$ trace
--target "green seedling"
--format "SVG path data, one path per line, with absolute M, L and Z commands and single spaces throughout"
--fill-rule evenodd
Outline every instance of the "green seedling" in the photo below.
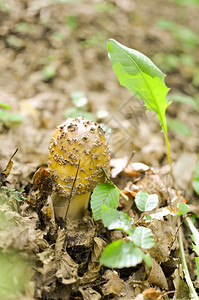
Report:
M 67 16 L 66 19 L 66 24 L 69 28 L 70 26 L 70 28 L 73 32 L 77 29 L 78 25 L 78 22 L 76 16 L 74 16 L 70 15 L 72 16 Z
M 114 241 L 105 248 L 99 261 L 104 265 L 108 267 L 121 268 L 135 266 L 144 260 L 150 268 L 151 266 L 151 260 L 149 256 L 142 251 L 142 249 L 147 249 L 152 248 L 155 242 L 151 230 L 142 226 L 137 226 L 127 214 L 119 211 L 117 209 L 119 202 L 119 190 L 108 178 L 108 183 L 101 184 L 96 187 L 91 197 L 91 207 L 93 214 L 95 220 L 102 220 L 104 226 L 111 230 L 122 230 L 125 234 L 125 239 Z M 158 206 L 158 195 L 148 195 L 145 191 L 141 191 L 136 196 L 135 201 L 136 207 L 144 213 L 152 210 Z
M 199 111 L 199 98 L 195 99 L 189 96 L 181 94 L 171 94 L 173 95 L 168 95 L 167 97 L 167 101 L 171 101 L 180 103 L 184 104 L 184 103 L 189 105 L 193 107 L 193 109 L 197 111 L 198 113 Z
M 12 10 L 9 4 L 5 2 L 8 2 L 6 1 L 0 1 L 0 11 L 4 12 L 5 13 L 9 14 Z
M 182 25 L 179 25 L 167 19 L 159 19 L 157 23 L 158 26 L 164 29 L 169 30 L 176 39 L 184 45 L 189 47 L 193 48 L 197 47 L 199 41 L 198 38 L 197 34 L 192 30 Z
M 18 36 L 13 35 L 9 35 L 6 39 L 7 44 L 11 47 L 13 47 L 17 49 L 20 49 L 24 47 L 24 41 L 20 38 L 16 37 Z
M 192 182 L 194 190 L 199 196 L 199 161 L 195 166 L 193 176 L 193 184 Z
M 21 114 L 16 113 L 12 113 L 8 110 L 10 110 L 10 106 L 4 103 L 0 103 L 0 124 L 2 124 L 8 126 L 11 124 L 18 124 L 22 123 L 24 118 L 23 117 Z
M 56 70 L 55 67 L 51 66 L 52 65 L 48 65 L 44 67 L 43 70 L 43 76 L 44 80 L 49 80 L 53 78 L 56 74 Z
M 171 177 L 173 178 L 172 167 L 172 162 L 170 150 L 170 146 L 167 127 L 166 116 L 165 114 L 167 107 L 171 104 L 166 101 L 166 96 L 169 90 L 164 81 L 165 76 L 160 69 L 156 67 L 150 59 L 141 53 L 135 50 L 126 47 L 116 41 L 112 39 L 108 41 L 108 46 L 109 56 L 114 70 L 121 84 L 128 88 L 138 99 L 142 98 L 144 102 L 147 109 L 147 111 L 151 110 L 155 112 L 162 127 L 164 134 L 167 151 L 168 161 L 169 161 Z
M 191 132 L 189 126 L 179 120 L 175 118 L 169 118 L 167 122 L 168 124 L 168 128 L 176 133 L 186 136 L 190 136 L 191 134 Z
M 172 0 L 175 2 L 182 5 L 192 6 L 193 5 L 199 5 L 199 0 Z
M 83 92 L 79 91 L 78 91 L 71 93 L 72 102 L 73 106 L 71 107 L 70 107 L 64 111 L 64 117 L 66 118 L 70 117 L 71 118 L 75 118 L 80 116 L 84 116 L 86 119 L 91 120 L 95 120 L 95 118 L 92 113 L 88 112 L 87 109 L 88 100 L 85 96 Z

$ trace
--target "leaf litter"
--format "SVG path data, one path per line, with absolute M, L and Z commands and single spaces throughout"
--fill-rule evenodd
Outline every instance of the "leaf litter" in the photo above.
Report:
M 4 260 L 12 262 L 16 266 L 8 281 L 14 290 L 9 295 L 4 293 L 0 298 L 27 299 L 144 299 L 167 299 L 173 296 L 177 299 L 190 299 L 178 256 L 178 243 L 176 239 L 177 228 L 174 213 L 178 202 L 182 202 L 183 194 L 170 188 L 166 176 L 161 176 L 161 172 L 156 173 L 148 164 L 158 168 L 165 163 L 163 142 L 157 135 L 157 124 L 151 125 L 149 113 L 146 120 L 138 118 L 139 130 L 137 134 L 134 124 L 130 127 L 134 135 L 129 148 L 136 148 L 135 161 L 145 163 L 147 166 L 128 164 L 128 157 L 125 161 L 122 150 L 118 155 L 122 160 L 114 162 L 114 183 L 130 197 L 128 202 L 120 196 L 120 210 L 127 213 L 136 221 L 141 217 L 134 204 L 134 195 L 141 190 L 145 190 L 150 194 L 158 194 L 159 206 L 151 215 L 152 222 L 142 219 L 141 224 L 152 229 L 156 244 L 150 251 L 155 265 L 154 270 L 148 270 L 143 284 L 144 264 L 131 268 L 127 268 L 115 271 L 105 268 L 98 263 L 100 255 L 106 243 L 123 238 L 123 233 L 118 230 L 107 231 L 101 224 L 97 224 L 88 216 L 80 228 L 75 228 L 70 224 L 71 233 L 67 232 L 70 242 L 64 247 L 66 230 L 58 228 L 54 221 L 49 185 L 43 187 L 39 191 L 33 187 L 32 194 L 27 195 L 32 187 L 33 175 L 37 169 L 46 167 L 48 141 L 55 126 L 63 120 L 62 111 L 71 105 L 70 98 L 71 92 L 80 88 L 86 92 L 92 113 L 103 105 L 108 111 L 118 109 L 121 98 L 125 99 L 130 96 L 124 91 L 119 91 L 111 69 L 109 70 L 105 61 L 106 51 L 95 46 L 82 48 L 76 41 L 88 42 L 87 32 L 95 33 L 95 28 L 102 28 L 107 23 L 110 30 L 110 36 L 115 34 L 115 23 L 120 28 L 124 26 L 125 34 L 132 31 L 132 24 L 127 22 L 127 12 L 136 14 L 135 7 L 139 8 L 143 4 L 138 1 L 133 6 L 131 0 L 121 4 L 117 1 L 112 2 L 118 12 L 111 15 L 113 23 L 109 20 L 109 14 L 104 11 L 98 12 L 86 1 L 79 6 L 60 3 L 55 5 L 48 0 L 41 4 L 41 1 L 26 1 L 26 6 L 20 1 L 7 1 L 8 11 L 11 6 L 9 23 L 7 12 L 1 10 L 3 26 L 1 32 L 2 39 L 0 47 L 3 51 L 1 60 L 2 74 L 0 82 L 2 101 L 10 105 L 12 110 L 25 116 L 22 125 L 12 125 L 9 129 L 1 125 L 1 136 L 0 163 L 4 170 L 16 148 L 20 149 L 13 159 L 14 163 L 10 173 L 6 178 L 8 189 L 2 188 L 0 195 L 1 202 L 0 213 L 0 244 L 3 251 L 0 256 L 1 264 Z M 138 48 L 145 46 L 147 40 L 149 52 L 156 53 L 171 44 L 170 36 L 163 37 L 162 32 L 153 25 L 150 30 L 148 14 L 147 9 L 140 9 L 141 18 L 135 20 L 134 30 L 135 36 L 132 42 Z M 179 149 L 185 153 L 196 152 L 199 140 L 191 136 L 186 138 L 173 136 L 172 141 L 174 158 L 178 158 Z M 198 117 L 192 110 L 188 116 L 177 104 L 171 114 L 180 115 L 182 120 L 188 121 L 190 128 L 198 128 Z M 185 176 L 183 159 L 179 158 L 176 173 L 180 188 L 186 183 L 187 189 L 191 175 Z M 170 77 L 174 87 L 190 93 L 190 88 L 183 77 L 176 74 Z M 71 28 L 62 26 L 66 22 L 65 9 L 77 17 L 76 32 L 71 34 Z M 26 33 L 19 30 L 18 23 L 22 20 L 34 27 Z M 13 278 L 25 269 L 26 277 L 22 276 L 22 286 L 13 284 Z M 49 79 L 43 77 L 48 64 L 54 71 Z M 197 198 L 190 206 L 190 211 L 197 212 Z M 44 195 L 38 206 L 33 203 L 42 192 Z M 186 237 L 183 241 L 188 254 L 191 250 Z M 55 39 L 54 31 L 63 33 L 64 38 Z M 167 3 L 165 8 L 169 10 L 172 16 L 176 11 Z M 65 44 L 74 46 L 75 56 L 68 47 L 66 52 Z M 9 187 L 25 188 L 24 192 L 13 190 Z M 163 296 L 166 292 L 167 284 L 169 290 L 176 293 Z M 154 5 L 152 15 L 159 13 L 158 8 Z M 120 41 L 124 41 L 123 33 L 117 32 Z M 190 257 L 190 262 L 195 269 L 194 260 Z M 157 275 L 161 278 L 160 289 Z M 98 99 L 94 103 L 89 99 Z M 147 27 L 148 32 L 141 32 Z M 53 62 L 53 55 L 58 60 Z M 186 229 L 187 236 L 191 233 Z M 18 39 L 13 39 L 14 33 Z M 125 125 L 124 119 L 120 124 Z M 52 16 L 56 22 L 52 22 Z

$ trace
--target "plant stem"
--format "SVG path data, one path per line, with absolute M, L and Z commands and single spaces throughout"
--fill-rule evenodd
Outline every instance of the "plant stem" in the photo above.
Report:
M 196 292 L 191 279 L 190 276 L 187 265 L 186 261 L 185 254 L 183 246 L 183 239 L 182 232 L 182 228 L 180 228 L 179 231 L 179 245 L 181 256 L 181 260 L 183 269 L 185 276 L 186 281 L 190 291 L 192 299 L 197 300 L 199 300 L 199 298 Z
M 168 136 L 167 128 L 162 130 L 164 131 L 164 135 L 167 151 L 167 156 L 170 167 L 170 173 L 172 181 L 173 185 L 174 184 L 174 180 L 172 166 L 172 162 L 170 148 L 170 144 Z

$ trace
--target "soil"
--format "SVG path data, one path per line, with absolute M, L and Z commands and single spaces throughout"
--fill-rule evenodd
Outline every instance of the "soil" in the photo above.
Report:
M 198 198 L 192 187 L 193 169 L 196 163 L 199 150 L 198 135 L 199 122 L 198 110 L 188 103 L 173 102 L 168 108 L 167 113 L 168 121 L 175 117 L 189 127 L 190 133 L 186 135 L 169 130 L 175 185 L 175 189 L 171 183 L 164 139 L 157 117 L 151 112 L 147 112 L 142 101 L 138 101 L 126 88 L 120 86 L 112 68 L 107 52 L 107 39 L 112 38 L 129 47 L 144 53 L 166 74 L 166 84 L 171 90 L 168 95 L 172 99 L 176 93 L 191 97 L 199 105 L 199 80 L 198 71 L 199 61 L 198 48 L 199 40 L 190 43 L 189 34 L 184 32 L 180 37 L 174 24 L 171 31 L 158 25 L 162 19 L 169 20 L 194 32 L 198 36 L 199 20 L 198 22 L 199 5 L 184 5 L 175 1 L 119 0 L 105 1 L 17 0 L 0 1 L 0 65 L 1 69 L 0 84 L 0 102 L 10 106 L 10 114 L 15 114 L 21 122 L 15 122 L 8 118 L 0 122 L 0 169 L 1 175 L 16 149 L 19 149 L 12 159 L 13 165 L 7 177 L 0 180 L 9 189 L 24 189 L 23 197 L 28 198 L 33 187 L 33 176 L 39 168 L 47 169 L 49 141 L 58 126 L 72 113 L 81 112 L 90 116 L 106 128 L 112 128 L 111 135 L 107 130 L 112 156 L 112 180 L 123 191 L 126 187 L 131 191 L 145 190 L 151 194 L 156 193 L 159 197 L 158 215 L 150 225 L 156 240 L 159 244 L 149 251 L 154 260 L 152 270 L 145 270 L 144 263 L 134 267 L 113 270 L 99 265 L 98 261 L 105 244 L 123 237 L 123 233 L 119 231 L 108 232 L 100 222 L 94 222 L 89 212 L 80 229 L 72 229 L 81 232 L 84 236 L 81 243 L 75 244 L 64 252 L 65 228 L 60 224 L 53 224 L 40 213 L 42 206 L 32 205 L 26 200 L 20 204 L 15 216 L 19 223 L 24 222 L 24 229 L 20 234 L 20 238 L 26 233 L 27 238 L 20 247 L 21 240 L 16 241 L 17 234 L 0 245 L 4 250 L 12 248 L 29 253 L 34 262 L 34 275 L 28 290 L 15 294 L 12 299 L 170 299 L 189 299 L 189 293 L 180 264 L 178 243 L 176 239 L 179 224 L 177 218 L 164 214 L 163 209 L 170 207 L 170 201 L 176 200 L 172 208 L 176 207 L 177 203 L 186 200 L 190 207 L 190 213 L 198 214 L 197 202 Z M 198 291 L 199 283 L 195 272 L 196 268 L 189 229 L 183 226 L 184 242 L 188 263 L 193 282 Z M 121 210 L 137 221 L 140 216 L 134 204 L 134 194 L 130 192 L 128 202 L 120 197 Z M 81 109 L 74 101 L 74 95 L 80 91 L 88 101 Z M 171 54 L 180 59 L 171 63 Z M 136 169 L 135 162 L 146 164 Z M 188 41 L 182 40 L 188 35 Z M 5 196 L 11 198 L 10 192 Z

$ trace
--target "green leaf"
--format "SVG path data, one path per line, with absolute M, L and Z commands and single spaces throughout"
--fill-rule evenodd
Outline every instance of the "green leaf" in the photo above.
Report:
M 95 221 L 101 219 L 101 215 L 102 205 L 104 204 L 109 207 L 115 209 L 118 207 L 119 201 L 119 192 L 117 187 L 113 184 L 105 183 L 101 183 L 103 184 L 99 184 L 94 190 L 92 195 L 91 196 L 91 207 L 93 215 Z
M 165 112 L 169 104 L 166 100 L 166 96 L 169 90 L 165 84 L 164 79 L 165 75 L 161 71 L 161 70 L 154 65 L 150 59 L 141 53 L 135 50 L 126 47 L 116 41 L 112 39 L 108 41 L 108 47 L 110 59 L 114 70 L 121 84 L 128 88 L 138 99 L 142 98 L 146 106 L 148 111 L 151 110 L 156 113 L 164 131 L 167 132 Z
M 75 106 L 79 108 L 81 108 L 85 106 L 88 102 L 88 100 L 85 96 L 83 92 L 79 91 L 75 91 L 77 92 L 73 92 L 71 96 L 72 96 L 72 101 Z
M 145 262 L 150 269 L 152 266 L 152 260 L 149 254 L 145 254 L 143 257 L 144 262 Z
M 10 106 L 4 103 L 0 102 L 0 106 L 8 110 L 10 110 Z
M 189 127 L 185 124 L 179 120 L 174 118 L 170 118 L 168 121 L 168 127 L 175 132 L 185 136 L 190 136 L 191 133 Z
M 195 167 L 194 170 L 193 182 L 192 184 L 195 192 L 199 195 L 199 162 L 198 162 Z
M 15 251 L 7 251 L 5 254 L 1 248 L 0 253 L 0 266 L 1 264 L 0 273 L 0 299 L 4 300 L 13 299 L 22 299 L 25 295 L 30 287 L 30 281 L 33 274 L 33 269 L 34 265 L 30 258 L 27 257 L 22 253 Z
M 155 243 L 151 229 L 145 227 L 139 226 L 141 227 L 136 227 L 132 235 L 129 235 L 129 237 L 135 244 L 135 245 L 144 249 L 148 249 L 154 246 L 154 242 Z
M 199 257 L 196 257 L 195 260 L 197 269 L 196 272 L 197 277 L 199 278 Z
M 95 120 L 95 117 L 89 112 L 85 111 L 80 108 L 74 107 L 70 107 L 66 110 L 65 110 L 63 114 L 65 118 L 71 117 L 69 118 L 75 118 L 80 116 L 84 116 L 86 119 L 91 120 Z
M 146 214 L 145 216 L 146 220 L 151 221 L 152 219 L 152 217 L 150 215 Z
M 4 123 L 15 123 L 17 124 L 23 122 L 24 118 L 21 114 L 16 113 L 12 113 L 9 111 L 0 109 L 0 121 L 2 121 Z
M 170 100 L 181 103 L 185 103 L 189 104 L 197 111 L 199 111 L 199 103 L 197 103 L 197 101 L 193 98 L 189 96 L 181 94 L 171 94 L 173 95 L 168 95 L 167 98 L 168 102 Z
M 179 210 L 180 211 L 175 214 L 178 215 L 182 214 L 184 216 L 189 210 L 189 206 L 185 203 L 181 202 L 177 204 L 177 206 Z
M 186 218 L 186 220 L 192 233 L 193 234 L 192 239 L 196 245 L 197 246 L 199 247 L 199 232 L 197 228 L 195 226 L 190 218 Z
M 199 246 L 197 246 L 193 243 L 192 242 L 193 249 L 195 253 L 199 256 Z
M 108 267 L 116 268 L 120 268 L 136 266 L 137 264 L 141 263 L 144 255 L 144 253 L 131 242 L 127 243 L 121 240 L 117 240 L 119 241 L 115 241 L 109 245 L 105 248 L 100 259 L 100 263 Z
M 115 229 L 119 229 L 124 231 L 129 234 L 132 231 L 131 226 L 133 222 L 133 221 L 127 214 L 118 211 L 105 205 L 102 205 L 101 218 L 104 225 L 106 227 L 110 230 Z
M 120 190 L 119 191 L 119 192 L 123 198 L 127 201 L 129 200 L 128 196 L 125 194 Z
M 48 80 L 52 78 L 56 75 L 56 71 L 54 67 L 49 65 L 48 65 L 44 67 L 43 72 L 43 76 L 44 80 Z
M 150 211 L 156 208 L 158 204 L 158 195 L 154 194 L 149 195 L 146 191 L 141 191 L 136 195 L 135 200 L 135 202 L 137 207 L 140 211 L 147 212 L 145 211 Z

